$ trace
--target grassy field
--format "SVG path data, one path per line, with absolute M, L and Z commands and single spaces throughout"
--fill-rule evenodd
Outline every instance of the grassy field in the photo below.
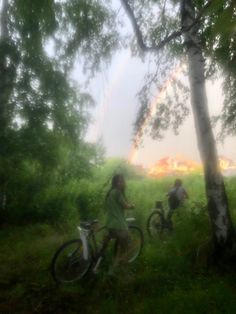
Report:
M 171 179 L 156 180 L 146 179 L 128 182 L 127 196 L 134 201 L 136 205 L 135 215 L 138 223 L 143 229 L 145 234 L 145 245 L 141 257 L 125 271 L 121 270 L 120 276 L 115 280 L 111 280 L 107 275 L 106 264 L 101 268 L 101 272 L 95 277 L 89 275 L 84 281 L 69 286 L 57 287 L 51 278 L 49 270 L 50 261 L 57 247 L 65 241 L 77 236 L 76 229 L 77 222 L 72 222 L 68 225 L 55 225 L 39 224 L 23 226 L 2 226 L 0 233 L 0 314 L 13 313 L 148 313 L 235 313 L 236 305 L 236 273 L 231 270 L 219 272 L 206 268 L 206 254 L 207 242 L 210 236 L 208 217 L 204 209 L 200 206 L 194 206 L 195 202 L 204 202 L 204 188 L 201 177 L 196 176 L 183 178 L 190 195 L 190 200 L 187 206 L 174 215 L 174 230 L 172 234 L 161 240 L 150 240 L 145 231 L 146 220 L 155 201 L 159 199 L 165 200 L 165 194 L 171 184 Z M 236 178 L 229 178 L 226 183 L 229 196 L 231 211 L 234 221 L 236 212 Z

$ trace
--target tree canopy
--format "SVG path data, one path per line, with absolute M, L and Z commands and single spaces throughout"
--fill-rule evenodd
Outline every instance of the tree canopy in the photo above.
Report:
M 84 137 L 89 121 L 88 108 L 94 104 L 92 97 L 72 80 L 71 73 L 75 61 L 79 61 L 82 70 L 91 75 L 98 70 L 103 61 L 111 57 L 111 48 L 117 46 L 116 33 L 112 19 L 112 13 L 107 3 L 92 1 L 39 1 L 21 0 L 17 1 L 3 0 L 1 10 L 0 65 L 1 80 L 0 85 L 0 183 L 1 209 L 5 208 L 8 214 L 14 207 L 13 214 L 17 209 L 24 217 L 24 211 L 31 211 L 37 212 L 38 207 L 56 207 L 47 199 L 47 206 L 41 200 L 41 206 L 37 203 L 42 195 L 44 200 L 49 197 L 44 194 L 56 193 L 52 191 L 53 187 L 58 191 L 74 180 L 88 175 L 91 168 L 98 159 L 96 146 L 86 143 Z M 17 185 L 22 191 L 17 192 Z
M 172 1 L 155 0 L 131 1 L 121 0 L 121 1 L 133 27 L 136 37 L 137 46 L 134 43 L 133 37 L 131 36 L 133 54 L 142 56 L 144 52 L 155 52 L 152 56 L 148 72 L 144 81 L 144 85 L 139 93 L 140 109 L 136 122 L 136 132 L 139 133 L 140 128 L 148 115 L 155 90 L 160 90 L 173 75 L 179 64 L 186 62 L 186 54 L 183 35 L 188 31 L 181 25 L 181 6 L 184 1 L 170 0 Z M 222 124 L 222 135 L 235 134 L 235 67 L 235 2 L 231 0 L 223 1 L 224 0 L 208 1 L 195 0 L 194 4 L 196 7 L 196 15 L 192 26 L 197 26 L 202 47 L 203 55 L 206 61 L 205 68 L 205 74 L 207 78 L 212 78 L 223 76 L 224 104 L 222 112 L 218 118 Z M 178 80 L 172 80 L 172 85 L 167 94 L 163 104 L 163 99 L 156 110 L 156 115 L 152 120 L 150 126 L 150 133 L 155 138 L 162 138 L 165 130 L 171 127 L 176 134 L 181 125 L 189 113 L 189 106 L 187 101 L 189 90 L 186 80 L 180 79 Z

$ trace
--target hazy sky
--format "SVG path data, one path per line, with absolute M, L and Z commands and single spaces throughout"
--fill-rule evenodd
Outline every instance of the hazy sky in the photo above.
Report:
M 111 66 L 107 69 L 105 69 L 91 82 L 89 90 L 93 96 L 97 104 L 92 113 L 94 120 L 90 127 L 87 137 L 88 141 L 95 141 L 101 138 L 106 150 L 108 156 L 116 156 L 128 158 L 132 145 L 133 125 L 138 107 L 138 103 L 136 95 L 142 85 L 145 72 L 147 68 L 147 64 L 141 62 L 139 59 L 131 57 L 128 51 L 122 51 L 114 56 Z M 176 136 L 172 132 L 167 132 L 164 140 L 160 141 L 153 140 L 148 137 L 144 138 L 143 146 L 138 151 L 136 163 L 148 166 L 152 165 L 160 158 L 167 155 L 175 156 L 180 155 L 195 160 L 200 160 L 197 144 L 192 114 L 181 129 L 180 135 Z M 210 112 L 215 113 L 219 112 L 223 101 L 220 84 L 219 82 L 208 82 L 207 89 Z M 224 145 L 218 143 L 218 153 L 236 160 L 236 137 L 226 139 Z

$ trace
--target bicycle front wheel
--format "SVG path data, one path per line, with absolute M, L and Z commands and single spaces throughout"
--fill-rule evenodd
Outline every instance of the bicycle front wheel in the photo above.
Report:
M 147 223 L 147 231 L 150 237 L 154 238 L 160 236 L 162 232 L 163 228 L 162 218 L 160 212 L 158 211 L 154 211 L 149 217 Z
M 128 262 L 131 263 L 140 255 L 143 247 L 144 239 L 142 231 L 139 227 L 135 226 L 129 226 L 129 232 L 127 258 Z
M 76 281 L 82 278 L 88 271 L 91 264 L 90 256 L 86 261 L 83 255 L 83 245 L 81 239 L 74 239 L 62 245 L 57 251 L 54 256 L 52 260 L 51 267 L 51 271 L 53 279 L 58 283 L 71 283 Z

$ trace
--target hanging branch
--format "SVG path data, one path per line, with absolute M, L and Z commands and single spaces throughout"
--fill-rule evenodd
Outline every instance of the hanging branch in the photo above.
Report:
M 138 43 L 140 47 L 143 51 L 157 51 L 164 47 L 167 43 L 171 41 L 171 40 L 180 36 L 185 32 L 189 31 L 193 26 L 197 24 L 203 15 L 205 11 L 211 4 L 214 0 L 209 0 L 207 4 L 203 7 L 202 11 L 198 14 L 192 23 L 187 27 L 182 27 L 177 31 L 172 32 L 171 34 L 167 36 L 156 45 L 152 46 L 148 46 L 145 44 L 143 35 L 137 22 L 136 18 L 128 0 L 120 0 L 123 5 L 123 6 L 129 17 L 135 33 L 137 40 Z
M 164 0 L 164 2 L 161 14 L 161 21 L 163 25 L 164 28 L 166 24 L 165 10 L 166 12 L 166 4 L 167 0 Z

